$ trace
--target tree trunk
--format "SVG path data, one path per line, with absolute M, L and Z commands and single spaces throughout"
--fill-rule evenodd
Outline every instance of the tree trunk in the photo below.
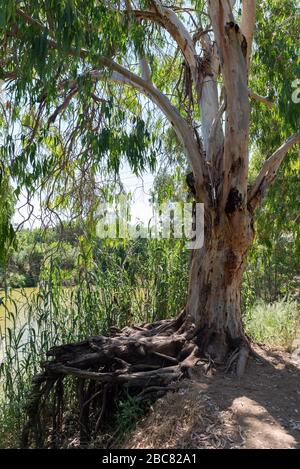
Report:
M 188 298 L 187 303 L 187 315 L 196 326 L 199 346 L 202 353 L 208 355 L 217 363 L 222 363 L 230 350 L 239 346 L 244 339 L 243 329 L 241 319 L 240 291 L 245 262 L 245 258 L 253 238 L 252 217 L 250 212 L 235 210 L 231 213 L 229 206 L 220 217 L 215 211 L 207 212 L 206 217 L 204 246 L 199 250 L 192 251 L 190 264 Z

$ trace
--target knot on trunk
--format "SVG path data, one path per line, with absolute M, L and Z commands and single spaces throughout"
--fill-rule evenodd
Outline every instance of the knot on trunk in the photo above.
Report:
M 234 187 L 235 188 L 231 188 L 228 196 L 225 208 L 225 212 L 228 214 L 231 214 L 241 207 L 243 198 L 241 193 Z
M 239 40 L 244 58 L 246 58 L 247 54 L 247 42 L 245 37 L 241 32 L 240 28 L 238 24 L 232 21 L 226 23 L 225 28 L 227 34 L 229 37 L 230 32 L 232 31 L 238 35 Z
M 193 172 L 191 172 L 186 175 L 186 183 L 189 189 L 190 195 L 194 197 L 196 196 L 195 180 Z
M 225 26 L 226 31 L 233 30 L 234 28 L 235 32 L 239 32 L 240 29 L 238 24 L 232 21 L 228 22 L 227 22 Z
M 211 68 L 211 55 L 209 52 L 205 51 L 203 57 L 198 57 L 197 60 L 198 69 L 199 71 L 204 77 L 209 76 L 213 76 L 213 74 Z

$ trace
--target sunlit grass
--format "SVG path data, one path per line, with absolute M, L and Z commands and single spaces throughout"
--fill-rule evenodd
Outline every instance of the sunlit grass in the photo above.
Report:
M 249 310 L 245 316 L 244 321 L 247 334 L 255 341 L 272 346 L 278 346 L 288 348 L 290 347 L 293 340 L 300 331 L 300 306 L 298 301 L 294 300 L 281 300 L 271 304 L 267 304 L 263 302 L 258 302 L 252 307 Z

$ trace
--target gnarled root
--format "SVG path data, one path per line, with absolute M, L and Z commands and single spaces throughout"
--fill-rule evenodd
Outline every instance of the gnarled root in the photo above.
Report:
M 227 362 L 225 370 L 227 372 L 230 370 L 234 369 L 237 377 L 241 378 L 244 374 L 248 359 L 251 349 L 249 340 L 245 337 L 241 338 L 236 340 L 237 345 L 236 349 L 235 347 L 232 352 L 229 356 Z
M 44 371 L 33 379 L 32 391 L 27 411 L 28 418 L 23 432 L 22 447 L 34 446 L 39 447 L 59 444 L 63 426 L 64 404 L 63 383 L 68 376 L 76 380 L 76 394 L 78 405 L 78 417 L 81 443 L 86 442 L 91 435 L 95 435 L 114 410 L 119 396 L 126 390 L 137 397 L 138 401 L 159 396 L 174 386 L 175 382 L 185 376 L 190 376 L 191 370 L 203 355 L 196 330 L 184 328 L 186 315 L 184 311 L 176 319 L 160 321 L 152 324 L 144 324 L 139 327 L 127 327 L 110 337 L 92 337 L 82 342 L 52 347 L 47 355 L 53 359 L 42 364 Z M 241 352 L 237 368 L 238 374 L 242 371 L 246 356 Z M 54 402 L 49 410 L 50 393 Z

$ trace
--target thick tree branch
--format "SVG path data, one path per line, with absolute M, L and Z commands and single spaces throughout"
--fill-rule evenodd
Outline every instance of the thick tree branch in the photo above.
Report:
M 238 207 L 246 206 L 248 163 L 248 143 L 249 121 L 249 110 L 247 76 L 246 60 L 244 54 L 244 38 L 240 31 L 239 26 L 235 23 L 230 4 L 227 0 L 209 0 L 209 12 L 218 49 L 227 102 L 226 113 L 225 138 L 223 164 L 224 174 L 223 181 L 222 196 L 223 204 L 225 205 L 230 202 L 229 198 L 234 197 L 235 201 L 234 208 L 230 203 L 230 213 L 235 212 Z
M 271 109 L 274 105 L 274 103 L 267 97 L 262 96 L 249 89 L 248 91 L 249 95 L 250 98 L 254 100 L 258 101 L 266 105 Z
M 208 144 L 209 152 L 207 155 L 207 161 L 212 164 L 212 160 L 213 154 L 212 155 L 213 148 L 213 142 L 217 139 L 216 135 L 218 127 L 220 124 L 221 119 L 224 112 L 226 108 L 226 96 L 225 94 L 225 98 L 220 107 L 218 110 L 217 114 L 212 122 L 208 140 L 209 146 Z
M 140 61 L 141 74 L 143 79 L 148 82 L 152 82 L 151 74 L 151 70 L 147 59 L 145 56 L 141 56 L 139 61 Z
M 252 47 L 253 38 L 255 26 L 256 14 L 256 0 L 243 0 L 242 5 L 241 31 L 245 37 L 247 45 L 246 58 L 247 68 L 249 72 Z
M 207 157 L 210 155 L 215 157 L 219 156 L 223 149 L 224 137 L 220 119 L 216 122 L 219 107 L 217 81 L 220 67 L 216 44 L 212 42 L 212 41 L 208 34 L 204 34 L 201 39 L 201 44 L 204 49 L 207 62 L 206 63 L 206 68 L 207 70 L 203 80 L 200 99 L 201 117 L 201 129 L 204 147 Z M 217 124 L 215 134 L 215 139 L 209 141 L 209 137 L 213 123 L 214 121 Z
M 290 148 L 294 145 L 300 142 L 300 132 L 292 136 L 285 141 L 265 162 L 262 167 L 260 172 L 252 188 L 250 189 L 248 197 L 248 204 L 249 208 L 253 211 L 261 202 L 268 189 L 274 180 L 277 172 L 284 157 Z
M 133 10 L 132 13 L 136 18 L 148 20 L 155 22 L 168 31 L 171 36 L 179 46 L 191 71 L 192 79 L 197 87 L 201 81 L 201 75 L 199 71 L 196 49 L 192 38 L 182 22 L 180 20 L 177 15 L 172 9 L 164 7 L 159 0 L 152 0 L 153 9 L 149 11 L 139 10 Z
M 218 179 L 215 174 L 222 171 L 220 167 L 222 157 L 224 141 L 224 136 L 219 113 L 218 80 L 220 69 L 220 63 L 216 43 L 212 41 L 211 37 L 208 33 L 213 31 L 210 24 L 204 31 L 202 27 L 193 35 L 193 42 L 196 43 L 199 39 L 204 52 L 204 57 L 202 60 L 202 67 L 204 64 L 204 70 L 202 71 L 203 81 L 201 88 L 199 101 L 201 112 L 201 131 L 203 140 L 203 144 L 206 155 L 206 159 L 212 166 L 212 172 L 214 173 L 211 178 L 214 192 L 214 179 Z M 213 129 L 214 138 L 209 138 L 212 134 L 212 127 Z

